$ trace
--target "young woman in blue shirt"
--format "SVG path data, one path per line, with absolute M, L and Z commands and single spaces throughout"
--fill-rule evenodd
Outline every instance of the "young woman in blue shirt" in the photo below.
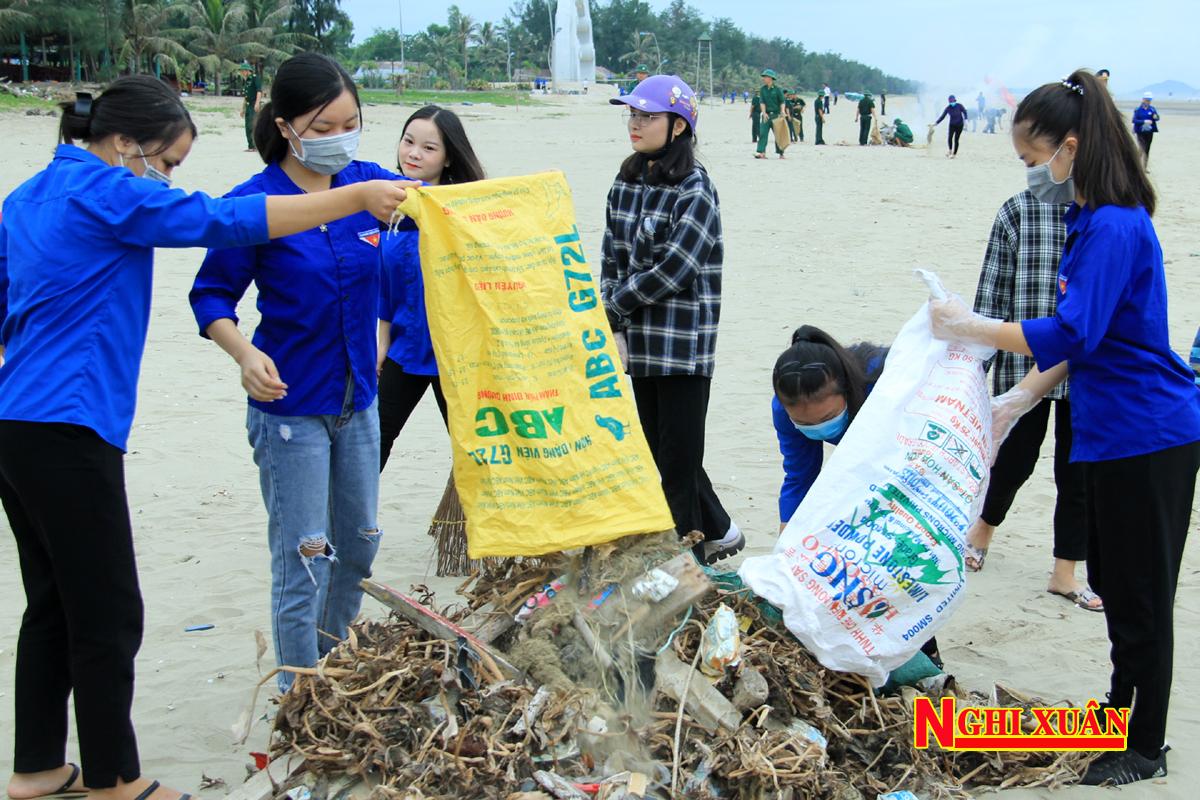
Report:
M 342 638 L 361 605 L 360 579 L 369 577 L 381 536 L 377 521 L 379 457 L 375 323 L 379 294 L 383 234 L 377 219 L 363 213 L 260 245 L 209 250 L 189 295 L 201 334 L 211 338 L 237 362 L 248 397 L 247 427 L 267 512 L 272 571 L 271 614 L 276 660 L 279 667 L 310 667 Z M 351 78 L 336 61 L 318 54 L 304 52 L 281 64 L 256 124 L 254 142 L 267 168 L 230 192 L 230 198 L 262 193 L 272 196 L 317 195 L 392 174 L 380 166 L 355 160 L 362 122 L 358 96 Z M 251 342 L 238 330 L 237 305 L 252 281 L 257 287 L 261 319 Z M 282 670 L 277 683 L 285 691 L 294 673 Z
M 779 497 L 780 531 L 785 527 L 820 473 L 824 456 L 824 443 L 838 444 L 882 372 L 887 349 L 863 342 L 845 349 L 825 331 L 805 324 L 793 333 L 790 347 L 778 357 L 773 373 L 772 417 L 783 460 L 784 478 Z
M 1200 392 L 1186 363 L 1170 347 L 1167 320 L 1167 293 L 1162 251 L 1151 221 L 1156 199 L 1137 146 L 1108 93 L 1091 73 L 1078 70 L 1066 79 L 1040 87 L 1022 101 L 1013 120 L 1013 145 L 1026 168 L 1031 191 L 1050 202 L 1074 202 L 1066 215 L 1067 239 L 1059 268 L 1057 312 L 1051 317 L 1008 324 L 973 314 L 959 298 L 931 302 L 935 333 L 945 338 L 976 342 L 1034 357 L 1037 366 L 1020 384 L 992 401 L 996 447 L 1017 419 L 1069 373 L 1072 390 L 1073 461 L 1086 463 L 1089 582 L 1104 602 L 1113 667 L 1107 707 L 1132 708 L 1126 751 L 1107 753 L 1089 766 L 1082 783 L 1127 783 L 1166 775 L 1164 740 L 1172 675 L 1174 599 L 1200 460 Z
M 378 343 L 379 407 L 381 442 L 380 471 L 386 466 L 393 444 L 412 412 L 431 386 L 444 422 L 447 414 L 445 398 L 440 386 L 426 314 L 418 244 L 418 230 L 412 228 L 399 231 L 383 240 L 384 260 L 379 307 Z M 428 105 L 414 112 L 405 123 L 398 147 L 398 169 L 404 177 L 431 185 L 454 184 L 485 179 L 485 174 L 457 114 L 435 105 Z
M 405 195 L 393 182 L 378 181 L 319 196 L 266 198 L 262 193 L 221 200 L 168 188 L 172 172 L 188 155 L 197 131 L 176 92 L 149 75 L 118 78 L 101 96 L 63 104 L 60 144 L 50 165 L 7 196 L 0 221 L 0 497 L 14 535 L 27 601 L 16 652 L 14 758 L 7 796 L 20 800 L 87 788 L 94 800 L 175 800 L 181 794 L 142 776 L 130 711 L 143 616 L 124 481 L 123 456 L 134 412 L 138 374 L 148 326 L 154 247 L 251 245 L 368 210 L 386 219 Z M 82 770 L 66 762 L 68 696 L 73 694 Z

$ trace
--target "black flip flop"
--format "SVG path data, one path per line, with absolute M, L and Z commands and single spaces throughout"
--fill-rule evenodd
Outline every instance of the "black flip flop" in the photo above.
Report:
M 159 781 L 155 780 L 142 792 L 134 800 L 149 800 L 150 796 L 162 786 Z M 193 795 L 187 794 L 182 794 L 178 800 L 189 800 Z
M 71 769 L 71 774 L 61 787 L 53 792 L 39 797 L 50 797 L 79 796 L 87 794 L 88 790 L 84 789 L 71 791 L 71 788 L 79 778 L 81 770 L 77 764 L 69 762 L 67 764 Z

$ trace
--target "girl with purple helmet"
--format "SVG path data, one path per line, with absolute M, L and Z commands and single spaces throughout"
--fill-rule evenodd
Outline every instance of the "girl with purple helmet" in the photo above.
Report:
M 700 530 L 705 537 L 694 552 L 706 564 L 741 551 L 746 541 L 718 499 L 703 466 L 705 427 L 713 370 L 720 305 L 723 240 L 717 191 L 695 156 L 698 101 L 690 87 L 677 76 L 661 75 L 645 79 L 628 95 L 609 101 L 623 106 L 632 153 L 623 162 L 608 196 L 602 255 L 601 286 L 607 314 L 632 385 L 639 414 L 679 534 Z

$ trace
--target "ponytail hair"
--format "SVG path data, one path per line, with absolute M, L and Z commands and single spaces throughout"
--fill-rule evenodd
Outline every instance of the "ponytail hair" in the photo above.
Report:
M 135 75 L 117 78 L 97 99 L 86 93 L 79 93 L 76 100 L 59 103 L 62 114 L 59 129 L 59 142 L 73 145 L 76 141 L 97 142 L 115 134 L 124 135 L 142 145 L 158 141 L 159 147 L 145 155 L 154 155 L 168 149 L 185 131 L 197 136 L 197 130 L 178 93 L 161 80 L 148 75 Z
M 261 108 L 254 123 L 253 136 L 255 147 L 263 161 L 268 164 L 282 160 L 287 154 L 290 145 L 275 123 L 276 117 L 289 121 L 308 113 L 322 110 L 346 91 L 352 94 L 359 111 L 361 122 L 361 102 L 355 85 L 349 73 L 334 59 L 319 53 L 305 52 L 291 57 L 281 64 L 271 84 L 270 98 Z
M 1107 91 L 1091 72 L 1080 69 L 1062 81 L 1043 85 L 1024 98 L 1017 109 L 1011 125 L 1026 124 L 1029 139 L 1043 137 L 1056 147 L 1071 133 L 1079 137 L 1072 175 L 1080 195 L 1092 206 L 1113 205 L 1127 207 L 1142 206 L 1152 216 L 1156 206 L 1155 192 L 1146 174 L 1143 159 L 1131 132 Z
M 869 384 L 879 377 L 887 349 L 864 342 L 845 349 L 829 334 L 814 326 L 802 325 L 793 333 L 790 347 L 777 358 L 772 378 L 774 391 L 781 403 L 788 405 L 803 401 L 818 401 L 835 394 L 845 397 L 851 420 L 855 417 L 866 398 Z

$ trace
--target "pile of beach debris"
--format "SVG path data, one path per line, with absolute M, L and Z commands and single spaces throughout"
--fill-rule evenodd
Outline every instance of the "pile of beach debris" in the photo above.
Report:
M 910 790 L 922 798 L 965 797 L 969 786 L 1051 786 L 1076 780 L 1088 757 L 1080 753 L 954 752 L 913 746 L 912 698 L 919 692 L 935 697 L 953 693 L 969 704 L 1033 705 L 1041 702 L 1009 691 L 989 698 L 964 694 L 947 674 L 934 675 L 892 694 L 877 694 L 861 677 L 825 670 L 784 627 L 777 612 L 742 586 L 736 575 L 702 570 L 673 532 L 537 559 L 491 564 L 459 588 L 461 604 L 437 611 L 431 595 L 411 597 L 368 581 L 366 591 L 395 611 L 387 622 L 365 621 L 314 669 L 300 670 L 292 690 L 279 699 L 271 756 L 302 756 L 307 775 L 355 777 L 374 800 L 485 798 L 528 800 L 535 798 L 822 798 L 866 800 L 897 790 Z

